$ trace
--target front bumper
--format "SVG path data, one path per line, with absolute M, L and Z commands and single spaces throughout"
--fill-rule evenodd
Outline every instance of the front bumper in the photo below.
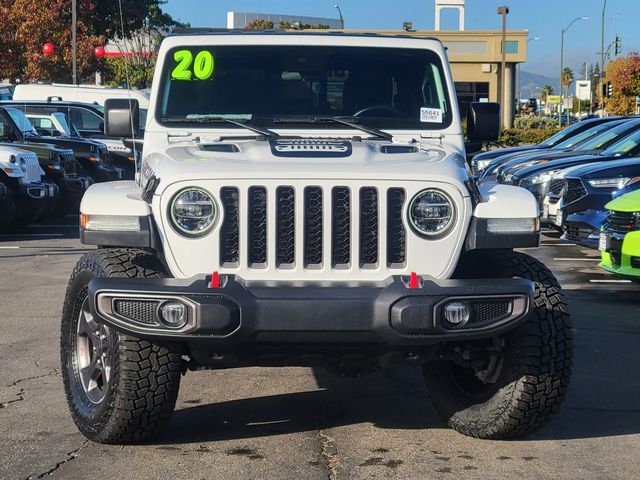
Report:
M 188 342 L 195 350 L 249 349 L 268 344 L 277 352 L 284 354 L 291 345 L 312 344 L 319 345 L 374 344 L 388 350 L 433 345 L 446 341 L 459 341 L 489 338 L 512 329 L 526 318 L 533 302 L 534 284 L 527 280 L 420 280 L 418 288 L 410 288 L 407 277 L 392 277 L 381 283 L 361 285 L 334 284 L 330 286 L 246 282 L 240 278 L 232 276 L 221 278 L 220 288 L 210 288 L 210 277 L 203 277 L 187 280 L 165 279 L 133 279 L 97 278 L 90 282 L 89 291 L 91 310 L 100 321 L 120 331 L 142 338 Z M 177 330 L 166 327 L 160 318 L 160 306 L 167 301 L 179 301 L 187 306 L 187 325 Z M 443 308 L 450 301 L 463 302 L 471 313 L 468 322 L 461 326 L 451 325 L 444 317 Z
M 640 279 L 640 231 L 632 231 L 625 234 L 605 231 L 603 234 L 606 239 L 606 246 L 602 252 L 602 260 L 599 266 L 610 272 L 634 279 Z
M 597 249 L 598 247 L 600 230 L 602 226 L 606 221 L 608 213 L 606 210 L 588 210 L 582 212 L 574 213 L 567 216 L 564 225 L 564 232 L 563 239 L 570 241 L 589 248 Z

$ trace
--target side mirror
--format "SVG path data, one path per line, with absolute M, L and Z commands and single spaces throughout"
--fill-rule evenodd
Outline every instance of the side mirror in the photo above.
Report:
M 105 126 L 104 122 L 99 122 L 98 127 L 98 128 L 100 131 L 104 131 L 105 130 L 104 128 L 104 124 Z
M 138 101 L 134 99 L 113 98 L 105 100 L 104 109 L 104 132 L 107 137 L 130 138 L 136 138 L 139 134 L 139 106 Z
M 470 102 L 467 120 L 467 136 L 470 141 L 494 141 L 498 139 L 500 135 L 500 106 L 498 103 L 480 102 Z

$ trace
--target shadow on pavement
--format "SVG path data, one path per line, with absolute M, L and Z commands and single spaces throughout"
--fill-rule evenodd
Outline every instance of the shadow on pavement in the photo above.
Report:
M 341 379 L 320 368 L 313 371 L 320 390 L 234 400 L 215 404 L 201 405 L 176 411 L 168 433 L 157 443 L 187 443 L 216 440 L 242 439 L 316 430 L 371 421 L 378 428 L 406 430 L 424 429 L 427 436 L 430 428 L 444 428 L 444 424 L 431 405 L 418 368 L 382 370 L 361 379 Z M 640 433 L 640 374 L 640 357 L 637 346 L 640 341 L 640 298 L 635 291 L 617 292 L 583 290 L 568 293 L 575 330 L 575 351 L 574 372 L 567 396 L 560 410 L 546 427 L 523 440 L 555 440 L 623 436 Z

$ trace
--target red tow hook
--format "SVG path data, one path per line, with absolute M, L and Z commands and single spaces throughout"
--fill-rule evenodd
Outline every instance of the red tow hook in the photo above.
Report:
M 216 289 L 220 288 L 221 283 L 220 282 L 220 277 L 218 272 L 216 271 L 215 270 L 212 274 L 211 281 L 208 287 L 212 289 Z
M 409 281 L 408 286 L 409 289 L 418 289 L 420 286 L 419 280 L 417 275 L 416 272 L 411 272 Z

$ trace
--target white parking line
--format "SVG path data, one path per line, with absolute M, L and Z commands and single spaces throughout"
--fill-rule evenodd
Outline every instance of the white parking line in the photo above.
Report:
M 557 261 L 594 261 L 598 262 L 602 259 L 598 258 L 555 258 L 552 260 Z
M 576 246 L 576 244 L 574 243 L 541 243 L 540 246 L 544 246 L 563 247 Z
M 615 279 L 609 280 L 592 279 L 591 278 L 590 283 L 632 283 L 631 280 L 617 280 L 619 279 L 613 280 Z
M 0 246 L 0 249 L 18 249 L 22 247 L 16 246 Z

